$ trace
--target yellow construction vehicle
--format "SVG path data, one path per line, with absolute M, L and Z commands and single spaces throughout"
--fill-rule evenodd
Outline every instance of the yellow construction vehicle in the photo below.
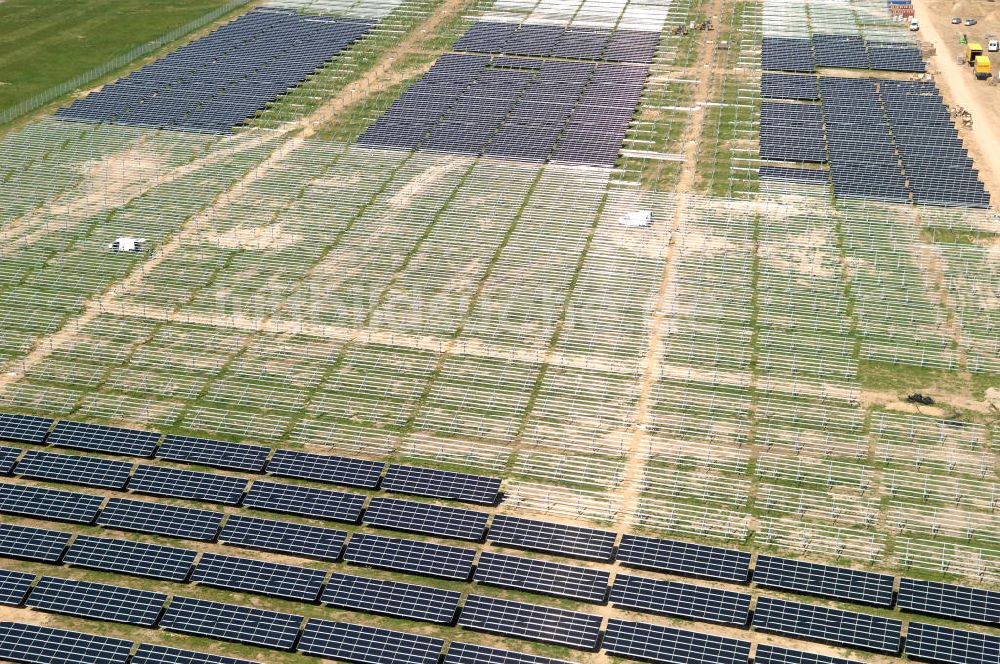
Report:
M 984 51 L 980 43 L 974 42 L 968 42 L 966 50 L 966 62 L 970 67 L 974 66 L 976 57 L 983 55 Z
M 988 56 L 984 55 L 980 55 L 975 58 L 975 75 L 977 79 L 983 80 L 988 79 L 991 75 L 991 62 Z

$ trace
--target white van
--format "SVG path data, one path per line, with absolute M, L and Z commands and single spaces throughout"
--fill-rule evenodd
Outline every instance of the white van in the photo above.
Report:
M 919 29 L 919 23 L 917 19 L 913 18 L 910 22 L 909 30 L 912 31 L 918 31 Z
M 994 39 L 988 40 L 987 50 L 990 52 L 995 52 L 1000 51 L 1000 41 Z

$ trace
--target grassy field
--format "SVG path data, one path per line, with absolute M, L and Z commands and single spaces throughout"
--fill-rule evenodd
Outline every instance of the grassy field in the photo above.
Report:
M 0 53 L 0 111 L 103 63 L 142 44 L 167 33 L 225 4 L 225 0 L 7 0 L 0 3 Z

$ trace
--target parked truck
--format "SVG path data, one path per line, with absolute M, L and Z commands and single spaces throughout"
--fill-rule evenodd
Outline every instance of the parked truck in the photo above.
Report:
M 977 42 L 968 42 L 966 46 L 966 62 L 970 67 L 974 66 L 976 62 L 976 58 L 984 54 L 983 48 L 981 44 Z
M 977 79 L 982 80 L 988 79 L 991 75 L 991 62 L 988 56 L 984 55 L 978 55 L 975 60 L 975 75 Z

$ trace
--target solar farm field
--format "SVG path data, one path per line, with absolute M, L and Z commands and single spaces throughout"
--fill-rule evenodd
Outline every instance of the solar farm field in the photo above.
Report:
M 98 663 L 606 664 L 639 660 L 675 664 L 994 664 L 1000 659 L 1000 224 L 991 206 L 998 184 L 972 155 L 983 147 L 975 130 L 956 124 L 924 46 L 876 0 L 269 0 L 250 3 L 179 46 L 0 135 L 0 661 Z
M 5 27 L 0 34 L 0 99 L 0 113 L 22 101 L 102 64 L 139 46 L 169 33 L 225 5 L 225 0 L 177 0 L 169 2 L 144 2 L 137 0 L 79 0 L 54 6 L 50 0 L 5 0 L 0 6 L 0 23 Z

